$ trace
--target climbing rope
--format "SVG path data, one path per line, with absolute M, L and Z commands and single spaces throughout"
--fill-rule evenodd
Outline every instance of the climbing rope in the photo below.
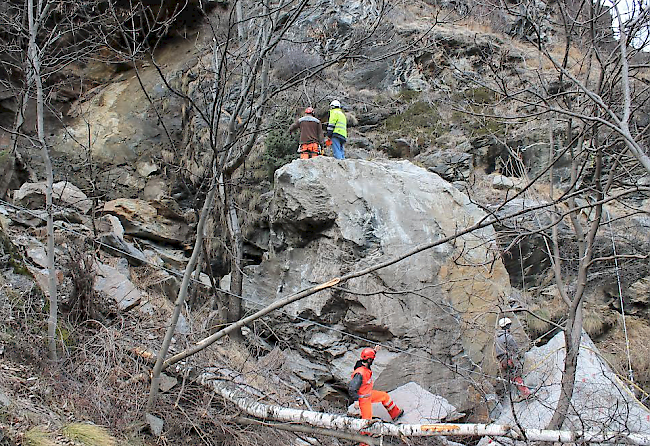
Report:
M 626 352 L 628 364 L 628 378 L 631 383 L 634 384 L 633 370 L 632 369 L 630 351 L 630 346 L 627 329 L 625 312 L 624 307 L 624 303 L 622 295 L 622 289 L 619 269 L 614 235 L 611 220 L 611 216 L 608 210 L 606 210 L 608 218 L 608 224 L 612 243 L 615 267 L 619 297 L 625 340 Z

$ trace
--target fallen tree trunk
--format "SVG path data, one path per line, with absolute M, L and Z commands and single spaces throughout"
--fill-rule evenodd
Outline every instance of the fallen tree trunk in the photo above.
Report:
M 355 433 L 366 432 L 373 435 L 405 437 L 422 436 L 442 436 L 505 437 L 522 441 L 539 441 L 569 443 L 622 443 L 643 446 L 650 446 L 650 434 L 626 432 L 588 431 L 571 431 L 536 429 L 520 429 L 514 426 L 490 424 L 452 424 L 448 423 L 426 424 L 394 424 L 349 417 L 342 415 L 295 409 L 261 403 L 243 391 L 234 383 L 222 380 L 213 373 L 203 372 L 194 381 L 213 390 L 249 415 L 261 419 L 296 423 L 326 429 Z M 177 367 L 180 371 L 183 367 Z
M 167 372 L 187 377 L 193 381 L 213 391 L 232 403 L 249 415 L 260 419 L 293 423 L 312 426 L 323 430 L 293 430 L 310 433 L 333 436 L 331 430 L 356 434 L 362 432 L 377 436 L 394 436 L 398 437 L 421 436 L 438 436 L 505 437 L 521 441 L 537 441 L 567 443 L 617 443 L 642 446 L 650 446 L 650 434 L 621 431 L 572 431 L 537 429 L 521 429 L 516 426 L 489 424 L 457 423 L 411 424 L 395 424 L 349 417 L 342 415 L 289 408 L 258 402 L 259 395 L 253 395 L 231 381 L 227 381 L 215 374 L 207 371 L 199 373 L 192 367 L 175 364 Z M 155 355 L 140 348 L 132 348 L 133 353 L 149 362 L 154 360 Z M 273 425 L 267 426 L 281 428 Z

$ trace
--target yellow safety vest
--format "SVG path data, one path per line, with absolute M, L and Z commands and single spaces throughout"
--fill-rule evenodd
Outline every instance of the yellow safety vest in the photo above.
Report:
M 330 109 L 328 128 L 328 133 L 332 132 L 332 133 L 340 136 L 344 139 L 347 139 L 347 121 L 345 115 L 340 108 Z

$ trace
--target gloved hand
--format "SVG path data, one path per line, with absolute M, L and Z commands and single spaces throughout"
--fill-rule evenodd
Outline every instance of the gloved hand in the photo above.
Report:
M 332 140 L 329 138 L 327 138 L 325 142 L 325 145 L 329 147 L 330 146 L 332 145 Z

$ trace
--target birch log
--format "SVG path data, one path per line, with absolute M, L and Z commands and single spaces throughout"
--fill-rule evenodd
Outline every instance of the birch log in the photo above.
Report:
M 303 424 L 320 428 L 356 433 L 363 432 L 379 436 L 413 437 L 418 436 L 474 436 L 505 437 L 522 441 L 538 441 L 568 443 L 619 443 L 650 446 L 650 434 L 643 433 L 594 431 L 570 431 L 535 429 L 520 429 L 514 426 L 490 424 L 450 423 L 424 424 L 394 424 L 349 417 L 342 415 L 289 408 L 261 403 L 254 399 L 237 385 L 228 381 L 223 381 L 214 373 L 204 372 L 196 377 L 196 382 L 213 390 L 249 415 L 261 419 Z M 177 372 L 182 373 L 183 366 L 176 366 Z

